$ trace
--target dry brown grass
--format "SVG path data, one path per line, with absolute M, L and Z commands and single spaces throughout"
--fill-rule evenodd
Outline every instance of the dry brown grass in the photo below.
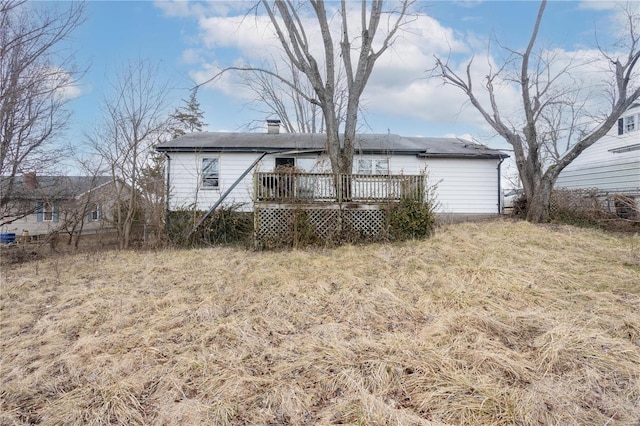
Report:
M 350 246 L 330 250 L 252 253 L 237 249 L 219 248 L 184 251 L 95 253 L 40 260 L 2 268 L 0 424 L 220 424 L 360 424 L 364 425 L 491 424 L 637 425 L 640 420 L 640 238 L 562 226 L 548 227 L 506 222 L 443 226 L 430 240 L 390 245 Z

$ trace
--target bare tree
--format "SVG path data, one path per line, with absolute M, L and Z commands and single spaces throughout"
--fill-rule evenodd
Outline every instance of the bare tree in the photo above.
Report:
M 335 52 L 334 35 L 330 27 L 330 20 L 336 19 L 328 13 L 323 0 L 312 0 L 308 2 L 315 17 L 322 37 L 323 58 L 314 56 L 301 15 L 301 9 L 297 3 L 292 1 L 276 1 L 272 3 L 266 0 L 261 1 L 266 10 L 280 42 L 289 61 L 309 80 L 315 94 L 313 98 L 301 93 L 310 102 L 317 105 L 322 109 L 327 137 L 327 147 L 333 173 L 351 175 L 360 100 L 378 58 L 386 51 L 393 41 L 398 31 L 406 20 L 411 1 L 402 1 L 396 4 L 399 9 L 387 12 L 383 11 L 384 2 L 380 0 L 371 1 L 369 6 L 367 0 L 362 0 L 360 8 L 360 28 L 356 37 L 351 33 L 349 13 L 346 0 L 341 1 L 339 10 L 336 16 L 340 18 L 340 28 L 339 55 Z M 345 76 L 347 96 L 345 121 L 341 124 L 339 112 L 336 102 L 337 77 L 342 67 Z M 379 42 L 373 45 L 379 31 L 386 31 Z M 386 20 L 382 19 L 386 12 L 390 18 Z M 380 24 L 388 26 L 385 30 L 380 28 Z
M 79 78 L 81 72 L 72 64 L 73 56 L 60 46 L 83 21 L 84 5 L 72 2 L 63 10 L 52 4 L 44 5 L 18 1 L 0 1 L 0 175 L 4 181 L 0 198 L 1 217 L 8 215 L 7 207 L 14 191 L 16 176 L 29 172 L 41 171 L 55 163 L 61 154 L 52 145 L 65 128 L 69 115 L 66 106 L 70 98 L 66 92 Z M 12 211 L 12 216 L 19 212 Z
M 94 190 L 97 186 L 100 177 L 95 174 L 95 171 L 91 171 L 91 175 L 87 176 L 90 180 L 88 190 L 64 201 L 60 207 L 60 224 L 57 231 L 68 235 L 67 244 L 77 249 L 79 245 L 88 216 L 97 205 L 99 201 Z
M 217 78 L 223 73 L 230 70 L 250 71 L 273 77 L 298 96 L 321 109 L 327 138 L 327 149 L 334 174 L 351 175 L 360 100 L 376 62 L 392 44 L 398 32 L 407 21 L 414 0 L 393 1 L 394 8 L 384 11 L 384 0 L 360 1 L 358 31 L 351 32 L 354 12 L 347 7 L 350 2 L 342 0 L 337 10 L 327 10 L 323 0 L 296 2 L 289 0 L 261 0 L 259 4 L 264 7 L 273 26 L 286 58 L 297 71 L 306 78 L 311 86 L 312 92 L 305 91 L 305 84 L 299 84 L 282 76 L 275 71 L 257 67 L 229 67 L 209 79 L 205 84 Z M 321 35 L 321 53 L 315 52 L 312 45 L 313 41 L 308 35 L 316 28 Z M 312 16 L 317 27 L 312 29 L 306 15 Z M 334 40 L 335 33 L 339 31 L 339 41 Z M 344 75 L 344 89 L 339 82 Z M 333 30 L 337 22 L 337 31 Z M 340 94 L 343 89 L 346 95 Z M 375 38 L 381 32 L 381 37 Z M 344 105 L 339 104 L 344 99 Z
M 279 76 L 287 75 L 286 79 L 297 88 L 292 90 L 278 79 L 269 74 L 256 71 L 247 72 L 242 74 L 242 84 L 252 92 L 255 96 L 250 104 L 254 109 L 256 104 L 264 107 L 259 111 L 267 116 L 276 116 L 287 133 L 324 133 L 324 119 L 321 108 L 317 104 L 308 102 L 308 98 L 314 98 L 314 92 L 306 77 L 292 64 L 288 63 L 288 69 L 280 71 L 275 64 L 274 68 Z M 344 90 L 337 90 L 337 98 L 335 102 L 340 120 L 344 121 Z M 261 119 L 259 125 L 265 124 Z M 338 79 L 339 83 L 344 79 Z
M 60 212 L 59 219 L 61 224 L 58 228 L 59 233 L 65 233 L 68 235 L 67 244 L 69 246 L 73 245 L 74 249 L 78 248 L 86 226 L 89 222 L 98 221 L 102 222 L 103 208 L 107 206 L 109 196 L 105 199 L 103 192 L 100 188 L 108 177 L 100 175 L 103 168 L 100 163 L 101 159 L 92 158 L 86 159 L 82 158 L 74 153 L 72 155 L 76 164 L 82 172 L 82 176 L 76 187 L 72 187 L 73 191 L 74 197 L 65 199 L 60 208 Z M 91 161 L 96 159 L 98 163 Z M 94 225 L 92 230 L 96 230 Z
M 149 162 L 153 146 L 166 136 L 169 124 L 166 103 L 169 88 L 167 83 L 158 79 L 158 67 L 145 60 L 129 61 L 118 73 L 115 80 L 111 82 L 111 91 L 103 100 L 104 116 L 103 121 L 93 134 L 88 137 L 94 149 L 104 161 L 108 168 L 118 192 L 117 196 L 118 202 L 113 213 L 113 220 L 119 236 L 120 247 L 126 249 L 130 245 L 132 228 L 135 220 L 143 217 L 140 204 L 141 177 L 140 172 Z
M 636 66 L 640 57 L 640 17 L 628 6 L 626 12 L 628 33 L 615 47 L 626 50 L 618 55 L 600 50 L 610 67 L 605 84 L 608 84 L 611 106 L 603 115 L 597 117 L 590 106 L 600 93 L 581 89 L 577 76 L 586 69 L 587 63 L 574 61 L 562 66 L 550 50 L 535 50 L 537 39 L 547 2 L 543 0 L 540 5 L 534 27 L 526 49 L 521 52 L 505 48 L 509 55 L 497 70 L 491 68 L 482 85 L 488 98 L 484 102 L 472 82 L 472 60 L 466 65 L 466 73 L 456 73 L 445 59 L 436 58 L 436 71 L 446 84 L 452 85 L 462 91 L 491 127 L 513 147 L 517 168 L 528 202 L 527 220 L 534 222 L 548 221 L 551 192 L 559 173 L 582 152 L 601 138 L 612 128 L 618 119 L 640 95 L 639 77 Z M 520 96 L 521 116 L 512 121 L 507 118 L 511 112 L 500 106 L 496 87 L 502 83 L 513 84 L 519 87 Z

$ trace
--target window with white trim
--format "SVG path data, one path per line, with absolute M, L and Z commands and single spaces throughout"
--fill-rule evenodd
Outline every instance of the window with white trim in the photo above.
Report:
M 58 222 L 58 218 L 59 214 L 58 206 L 50 202 L 43 201 L 39 201 L 36 206 L 36 210 L 37 222 Z
M 635 115 L 631 115 L 619 118 L 618 121 L 618 130 L 617 134 L 622 135 L 627 133 L 636 131 L 640 129 L 640 114 Z
M 51 203 L 45 202 L 42 209 L 43 215 L 43 221 L 53 221 L 53 213 L 54 211 L 53 206 Z
M 628 132 L 634 131 L 636 129 L 635 116 L 632 115 L 625 118 L 625 131 Z
M 88 217 L 89 221 L 98 221 L 102 218 L 102 214 L 101 207 L 99 204 L 93 204 L 89 213 Z
M 357 174 L 380 175 L 389 175 L 389 161 L 386 157 L 385 159 L 358 159 L 357 166 Z
M 215 157 L 206 157 L 202 158 L 201 169 L 201 183 L 203 188 L 207 188 L 216 189 L 219 187 L 219 158 Z

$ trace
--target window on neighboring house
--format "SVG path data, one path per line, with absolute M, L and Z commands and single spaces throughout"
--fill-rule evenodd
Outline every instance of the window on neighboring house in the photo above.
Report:
M 201 171 L 202 179 L 202 188 L 219 188 L 219 158 L 213 157 L 202 158 L 202 167 Z
M 635 114 L 630 116 L 624 117 L 618 119 L 618 135 L 621 135 L 625 133 L 632 132 L 639 129 L 640 123 L 640 114 L 636 118 Z
M 357 174 L 382 175 L 387 175 L 389 172 L 389 164 L 388 159 L 359 159 L 357 165 Z
M 36 213 L 38 222 L 58 222 L 59 213 L 58 206 L 52 203 L 42 201 L 37 203 L 37 209 Z
M 636 126 L 635 120 L 635 116 L 632 115 L 625 118 L 625 132 L 630 132 L 635 130 Z
M 102 217 L 101 206 L 98 204 L 95 204 L 91 205 L 90 210 L 88 215 L 88 219 L 90 222 L 93 221 L 99 221 Z

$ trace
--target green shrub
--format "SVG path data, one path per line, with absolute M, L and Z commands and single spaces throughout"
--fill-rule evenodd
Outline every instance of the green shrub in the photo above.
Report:
M 424 238 L 431 235 L 435 226 L 435 220 L 434 205 L 429 202 L 423 202 L 410 198 L 403 198 L 397 203 L 389 205 L 387 215 L 389 239 L 394 240 L 400 240 Z

